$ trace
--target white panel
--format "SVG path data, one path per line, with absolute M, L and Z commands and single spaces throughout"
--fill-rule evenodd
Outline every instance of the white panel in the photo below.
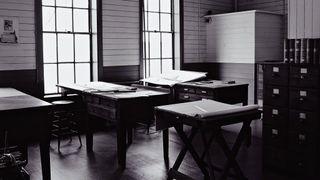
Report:
M 304 38 L 305 20 L 305 0 L 298 0 L 297 3 L 297 23 L 296 21 L 297 27 L 297 38 Z
M 313 38 L 320 38 L 320 0 L 313 0 Z
M 312 8 L 313 4 L 313 0 L 305 0 L 305 36 L 303 37 L 308 38 L 312 38 L 313 26 L 313 13 Z
M 299 0 L 289 0 L 289 4 L 288 21 L 288 37 L 292 39 L 292 38 L 296 38 L 297 36 L 297 23 L 296 25 L 297 21 L 297 1 Z

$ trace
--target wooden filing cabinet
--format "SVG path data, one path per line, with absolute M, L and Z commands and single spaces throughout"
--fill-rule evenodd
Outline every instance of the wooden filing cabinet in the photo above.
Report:
M 291 174 L 312 179 L 316 179 L 319 168 L 317 164 L 319 160 L 319 116 L 320 105 L 319 80 L 319 67 L 314 65 L 291 65 L 284 63 L 270 63 L 263 63 L 264 88 L 263 113 L 263 161 L 265 166 L 287 171 Z

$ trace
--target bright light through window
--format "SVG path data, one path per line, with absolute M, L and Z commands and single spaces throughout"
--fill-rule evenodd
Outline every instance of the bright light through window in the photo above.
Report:
M 173 35 L 172 18 L 173 14 L 172 9 L 172 0 L 144 0 L 144 6 L 143 10 L 144 14 L 143 23 L 143 59 L 144 73 L 144 77 L 154 76 L 167 71 L 173 69 Z
M 91 81 L 91 62 L 92 64 L 90 46 L 92 34 L 90 30 L 89 16 L 90 12 L 89 5 L 88 0 L 42 0 L 43 47 L 43 59 L 44 81 L 44 92 L 46 95 L 59 93 L 59 89 L 55 85 L 59 83 L 85 83 Z

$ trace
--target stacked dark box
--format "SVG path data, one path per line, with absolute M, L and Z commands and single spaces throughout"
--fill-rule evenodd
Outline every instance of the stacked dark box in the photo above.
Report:
M 285 39 L 284 42 L 284 55 L 283 60 L 285 63 L 298 64 L 316 64 L 314 65 L 320 64 L 320 54 L 319 56 L 320 50 L 320 39 Z

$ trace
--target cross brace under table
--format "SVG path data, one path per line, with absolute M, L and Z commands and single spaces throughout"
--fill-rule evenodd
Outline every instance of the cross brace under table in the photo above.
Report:
M 218 178 L 221 180 L 227 179 L 228 176 L 238 179 L 244 180 L 247 179 L 243 173 L 240 167 L 235 158 L 241 146 L 247 135 L 250 130 L 250 125 L 252 121 L 249 119 L 242 122 L 243 124 L 241 129 L 236 139 L 232 148 L 230 149 L 221 131 L 221 125 L 215 125 L 210 127 L 211 131 L 210 138 L 207 138 L 205 132 L 208 127 L 204 127 L 202 123 L 197 123 L 197 125 L 192 127 L 189 138 L 183 130 L 183 124 L 177 122 L 173 123 L 173 125 L 184 144 L 183 148 L 179 154 L 173 166 L 169 171 L 168 175 L 168 179 L 176 179 L 191 180 L 192 178 L 178 171 L 179 168 L 188 150 L 202 172 L 205 180 L 215 180 L 214 170 L 221 171 L 222 175 Z M 212 164 L 211 160 L 210 147 L 213 141 L 214 139 L 223 151 L 227 159 L 227 161 L 224 168 L 220 168 Z M 200 133 L 204 149 L 200 157 L 192 145 L 192 141 L 197 133 Z M 229 172 L 231 168 L 233 169 L 235 174 Z

